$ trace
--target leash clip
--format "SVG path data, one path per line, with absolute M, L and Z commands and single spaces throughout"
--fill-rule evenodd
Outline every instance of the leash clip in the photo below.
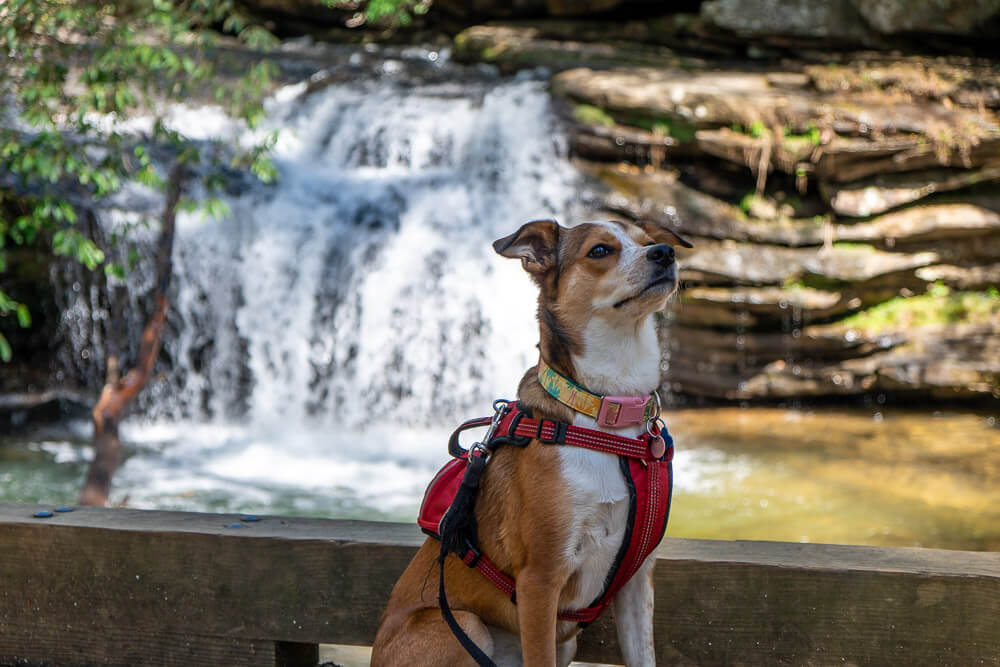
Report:
M 493 407 L 495 411 L 483 440 L 475 443 L 469 448 L 468 455 L 470 461 L 474 454 L 482 458 L 485 463 L 490 458 L 492 451 L 489 446 L 500 423 L 509 410 L 510 401 L 503 399 L 496 399 L 493 403 Z
M 662 408 L 662 404 L 661 399 L 659 395 L 658 390 L 654 389 L 652 396 L 655 402 L 655 411 L 647 417 L 647 424 L 649 420 L 655 420 L 662 421 L 660 419 Z
M 498 427 L 503 418 L 509 409 L 510 401 L 503 399 L 496 399 L 493 403 L 493 407 L 495 412 L 485 436 L 483 442 L 487 443 L 491 442 Z

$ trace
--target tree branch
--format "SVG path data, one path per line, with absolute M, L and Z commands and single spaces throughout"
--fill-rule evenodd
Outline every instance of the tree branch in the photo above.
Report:
M 172 252 L 174 240 L 176 211 L 184 180 L 184 164 L 180 160 L 172 166 L 168 177 L 166 199 L 161 221 L 161 229 L 157 246 L 155 308 L 144 330 L 136 367 L 119 379 L 117 360 L 110 357 L 107 381 L 92 412 L 94 427 L 93 443 L 95 454 L 82 488 L 79 500 L 80 505 L 106 506 L 113 475 L 120 464 L 121 445 L 118 433 L 118 426 L 124 412 L 150 379 L 159 352 L 168 306 L 167 293 L 172 275 Z

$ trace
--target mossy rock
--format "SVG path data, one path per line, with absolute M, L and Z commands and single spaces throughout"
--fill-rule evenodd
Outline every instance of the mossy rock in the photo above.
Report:
M 1000 314 L 1000 294 L 995 287 L 986 291 L 953 291 L 940 283 L 932 286 L 927 293 L 908 297 L 900 296 L 853 315 L 839 322 L 841 327 L 869 332 L 881 332 L 900 329 L 968 323 L 977 324 L 988 323 Z

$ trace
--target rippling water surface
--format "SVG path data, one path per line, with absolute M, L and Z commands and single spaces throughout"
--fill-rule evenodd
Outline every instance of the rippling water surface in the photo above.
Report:
M 672 412 L 668 423 L 676 441 L 675 492 L 668 535 L 725 539 L 759 539 L 1000 551 L 1000 430 L 995 416 L 971 413 L 932 413 L 901 410 L 868 411 L 713 408 Z M 426 482 L 446 459 L 447 429 L 391 428 L 354 432 L 326 427 L 278 427 L 274 429 L 169 424 L 126 427 L 129 455 L 115 479 L 112 500 L 134 507 L 266 513 L 413 521 Z M 90 455 L 86 423 L 0 441 L 0 500 L 64 503 L 74 501 Z

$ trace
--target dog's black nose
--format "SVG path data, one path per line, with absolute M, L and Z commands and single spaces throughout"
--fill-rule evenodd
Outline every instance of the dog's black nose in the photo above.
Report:
M 649 261 L 665 266 L 669 266 L 674 263 L 675 259 L 674 249 L 670 246 L 666 244 L 657 244 L 648 249 L 647 256 Z

